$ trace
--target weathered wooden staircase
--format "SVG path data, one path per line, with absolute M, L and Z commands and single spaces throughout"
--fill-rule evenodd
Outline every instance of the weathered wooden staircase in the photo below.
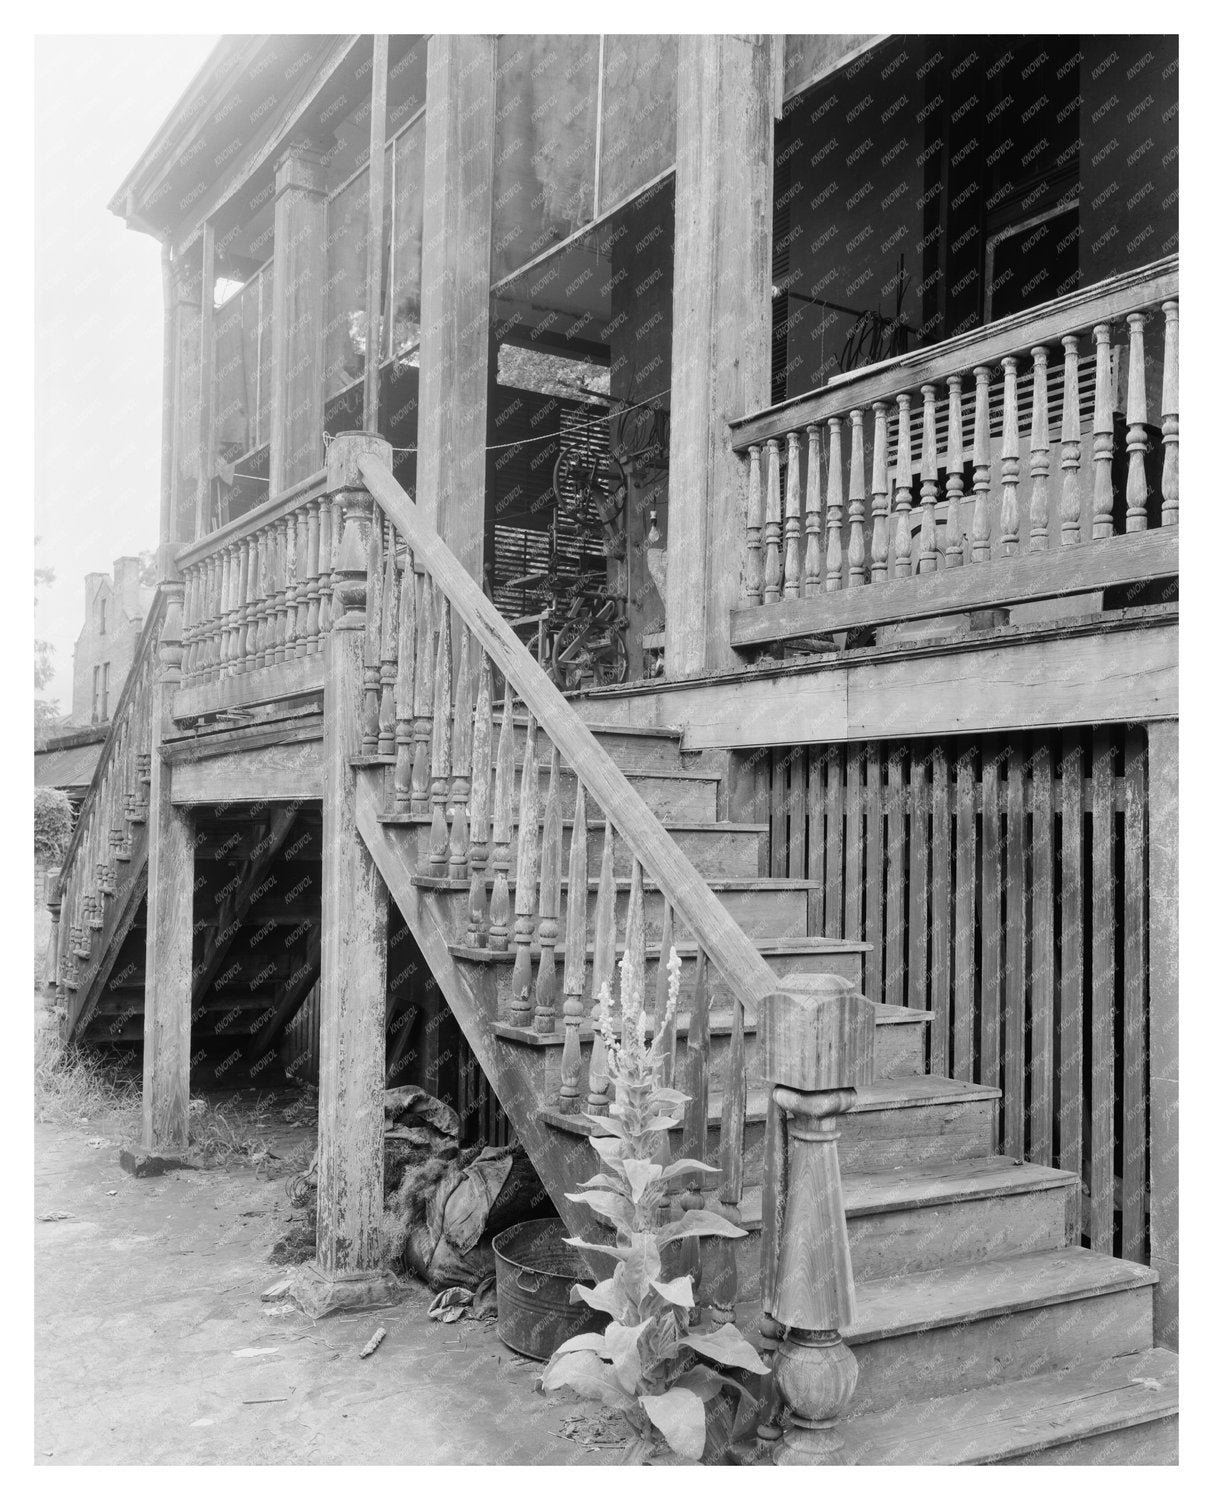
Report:
M 673 1051 L 676 1082 L 706 1087 L 704 1140 L 690 1143 L 726 1168 L 715 1194 L 750 1233 L 740 1252 L 735 1303 L 739 1325 L 758 1334 L 769 1093 L 758 1071 L 757 1028 L 763 1000 L 794 974 L 828 974 L 859 986 L 863 944 L 820 938 L 821 892 L 810 882 L 767 878 L 766 825 L 742 820 L 724 755 L 685 755 L 673 732 L 588 727 L 556 692 L 498 613 L 396 483 L 369 438 L 335 487 L 345 521 L 332 560 L 333 591 L 353 620 L 364 609 L 357 682 L 342 690 L 361 709 L 335 752 L 358 833 L 549 1193 L 572 1231 L 601 1241 L 603 1226 L 563 1195 L 594 1172 L 589 1113 L 605 1109 L 606 1075 L 593 1005 L 625 949 L 642 968 L 655 1015 L 672 947 L 684 961 Z M 1153 1347 L 1153 1270 L 1081 1247 L 1076 1176 L 997 1155 L 996 1089 L 927 1073 L 929 1013 L 877 1005 L 873 1075 L 842 1122 L 840 1160 L 858 1316 L 841 1332 L 860 1364 L 857 1392 L 843 1423 L 845 1463 L 1174 1463 L 1178 1371 L 1174 1354 Z M 102 937 L 80 957 L 96 900 L 83 878 L 65 897 L 59 973 L 82 1007 L 112 970 L 111 952 L 129 905 L 102 912 Z M 117 728 L 131 748 L 110 786 L 100 777 L 93 820 L 82 820 L 79 870 L 91 869 L 141 774 L 139 734 Z M 264 871 L 257 839 L 250 839 L 232 900 Z M 206 600 L 194 600 L 186 631 L 207 629 Z
M 386 472 L 372 457 L 361 468 L 387 522 L 388 557 L 402 540 L 406 581 L 417 570 L 419 608 L 401 607 L 375 668 L 393 687 L 399 737 L 393 754 L 358 761 L 356 826 L 569 1228 L 598 1240 L 603 1229 L 563 1194 L 595 1171 L 586 1109 L 601 1108 L 602 1062 L 595 1054 L 592 1000 L 626 944 L 641 961 L 655 1015 L 671 944 L 685 961 L 674 1049 L 677 1081 L 701 1065 L 708 1085 L 708 1159 L 736 1154 L 723 1175 L 742 1178 L 735 1213 L 751 1232 L 739 1264 L 738 1320 L 756 1329 L 768 1097 L 754 1069 L 757 1005 L 747 1005 L 747 973 L 734 931 L 773 977 L 832 972 L 858 986 L 863 944 L 816 937 L 820 892 L 809 882 L 765 878 L 765 826 L 732 820 L 726 763 L 684 753 L 670 732 L 597 729 L 592 738 L 521 650 Z M 996 1088 L 926 1074 L 928 1012 L 877 1006 L 874 1079 L 843 1121 L 840 1156 L 859 1317 L 842 1333 L 860 1362 L 859 1389 L 844 1424 L 847 1463 L 1174 1462 L 1177 1360 L 1153 1345 L 1153 1270 L 1084 1249 L 1078 1242 L 1078 1177 L 996 1155 Z M 508 683 L 504 713 L 491 711 L 489 655 Z M 489 864 L 490 745 L 496 741 L 496 807 Z M 473 636 L 484 649 L 475 709 L 469 646 Z M 422 722 L 399 717 L 405 682 Z M 525 696 L 531 717 L 514 720 L 511 695 Z M 455 672 L 451 618 L 464 623 Z M 379 566 L 377 521 L 372 527 L 371 570 Z M 486 908 L 483 870 L 494 876 L 493 902 Z M 389 569 L 381 596 L 397 604 Z M 695 875 L 674 884 L 684 859 Z

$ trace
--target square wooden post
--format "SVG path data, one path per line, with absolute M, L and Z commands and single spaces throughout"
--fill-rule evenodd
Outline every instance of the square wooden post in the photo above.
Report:
M 1178 1350 L 1178 1190 L 1179 950 L 1178 915 L 1179 830 L 1178 789 L 1178 721 L 1170 720 L 1148 725 L 1149 929 L 1148 1011 L 1150 1199 L 1150 1264 L 1161 1277 L 1155 1291 L 1155 1343 Z
M 172 805 L 170 768 L 158 753 L 165 732 L 171 725 L 171 702 L 180 680 L 183 585 L 176 580 L 163 585 L 167 593 L 166 612 L 159 639 L 151 695 L 151 745 L 148 799 L 148 867 L 142 1135 L 139 1152 L 122 1151 L 121 1164 L 136 1175 L 153 1175 L 180 1162 L 188 1151 L 192 981 L 194 855 L 190 809 Z
M 490 344 L 490 261 L 495 120 L 494 38 L 481 35 L 433 35 L 428 42 L 425 170 L 418 431 L 421 435 L 417 464 L 417 504 L 474 579 L 483 578 Z
M 374 508 L 356 467 L 359 456 L 371 452 L 390 468 L 390 445 L 382 438 L 349 433 L 336 436 L 329 450 L 329 489 L 344 518 L 337 568 L 336 598 L 340 613 L 327 640 L 324 705 L 319 1094 L 316 1260 L 300 1269 L 290 1293 L 311 1316 L 390 1302 L 398 1289 L 395 1276 L 382 1265 L 385 1044 L 388 897 L 384 882 L 356 827 L 354 804 L 356 771 L 350 761 L 360 755 L 367 582 L 367 546 Z
M 306 144 L 290 145 L 276 164 L 275 191 L 272 359 L 269 492 L 274 495 L 323 468 L 324 386 L 323 324 L 326 271 L 326 181 L 323 157 Z
M 771 350 L 771 253 L 774 95 L 771 36 L 683 35 L 678 42 L 671 442 L 665 672 L 669 678 L 683 678 L 735 665 L 738 659 L 729 644 L 729 611 L 740 602 L 745 533 L 743 467 L 730 448 L 727 421 L 769 403 Z

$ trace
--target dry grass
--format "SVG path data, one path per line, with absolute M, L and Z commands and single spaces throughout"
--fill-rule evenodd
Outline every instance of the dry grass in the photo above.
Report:
M 129 1061 L 110 1059 L 74 1045 L 64 1045 L 59 1037 L 55 1013 L 45 1011 L 36 1017 L 35 1056 L 35 1120 L 41 1123 L 87 1124 L 113 1135 L 131 1135 L 138 1129 L 141 1107 L 140 1080 L 132 1073 Z

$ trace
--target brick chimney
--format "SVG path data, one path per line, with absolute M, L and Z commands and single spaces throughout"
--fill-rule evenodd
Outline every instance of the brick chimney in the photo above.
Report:
M 143 615 L 139 578 L 141 565 L 138 557 L 126 556 L 114 559 L 113 570 L 113 581 L 115 601 L 115 608 L 131 619 L 141 619 Z

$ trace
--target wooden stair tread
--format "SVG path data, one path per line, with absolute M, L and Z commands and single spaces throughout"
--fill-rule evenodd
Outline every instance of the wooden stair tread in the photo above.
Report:
M 766 877 L 704 876 L 706 882 L 714 892 L 729 891 L 752 892 L 813 892 L 823 889 L 823 882 L 806 878 Z M 466 892 L 470 884 L 469 879 L 418 873 L 412 877 L 412 883 L 419 888 L 459 892 Z M 631 892 L 630 877 L 621 877 L 615 881 L 616 892 Z M 596 893 L 600 885 L 599 879 L 595 877 L 587 879 L 586 888 L 590 893 Z M 646 893 L 653 892 L 657 900 L 658 886 L 645 878 L 643 888 Z M 510 889 L 516 889 L 516 877 L 510 876 L 507 883 Z M 561 890 L 568 890 L 569 882 L 566 876 L 560 883 Z M 487 882 L 491 883 L 493 873 L 491 867 L 485 872 Z
M 1126 1354 L 966 1392 L 962 1401 L 953 1394 L 907 1405 L 894 1412 L 884 1411 L 844 1418 L 839 1427 L 845 1438 L 843 1463 L 871 1465 L 977 1465 L 1007 1460 L 1037 1451 L 1167 1418 L 1178 1412 L 1178 1359 L 1172 1351 L 1156 1348 L 1140 1353 Z
M 868 951 L 869 945 L 856 940 L 810 937 L 792 939 L 756 937 L 750 940 L 761 955 L 806 955 L 818 953 L 860 953 Z M 514 965 L 517 954 L 514 946 L 499 951 L 462 944 L 447 944 L 453 957 L 475 963 Z M 673 945 L 684 962 L 683 983 L 688 981 L 686 962 L 694 959 L 698 950 L 695 944 L 680 941 Z M 661 957 L 660 944 L 647 944 L 645 958 L 655 961 Z M 559 942 L 553 950 L 557 959 L 563 960 L 565 945 Z M 537 942 L 532 947 L 532 956 L 537 963 L 540 948 Z M 616 954 L 622 959 L 624 945 L 620 941 L 616 946 Z M 587 943 L 587 954 L 592 958 L 594 945 Z
M 677 820 L 661 818 L 662 826 L 669 832 L 683 832 L 702 833 L 707 832 L 752 834 L 766 836 L 770 831 L 767 823 L 720 820 Z M 376 816 L 379 822 L 385 825 L 431 827 L 433 819 L 432 811 L 422 814 L 387 812 L 381 812 Z M 587 819 L 587 832 L 602 830 L 606 827 L 606 819 Z M 561 819 L 563 829 L 573 828 L 573 818 Z
M 1048 1189 L 1063 1189 L 1079 1181 L 1077 1174 L 1000 1156 L 901 1167 L 888 1171 L 842 1172 L 843 1201 L 848 1218 L 970 1200 L 1002 1197 Z M 747 1188 L 739 1205 L 743 1224 L 751 1228 L 761 1224 L 761 1186 Z
M 842 1332 L 847 1343 L 853 1345 L 1080 1299 L 1153 1285 L 1159 1280 L 1155 1270 L 1075 1246 L 1010 1257 L 971 1262 L 856 1284 L 856 1319 Z
M 555 1030 L 549 1033 L 539 1033 L 532 1027 L 520 1027 L 507 1022 L 495 1022 L 493 1028 L 498 1037 L 532 1047 L 563 1046 L 563 1022 L 557 1015 Z M 930 1012 L 910 1010 L 897 1007 L 877 1006 L 876 1025 L 919 1024 L 930 1018 Z M 711 1035 L 732 1036 L 733 1011 L 726 1007 L 712 1007 L 709 1012 L 709 1029 Z M 684 1036 L 689 1032 L 690 1013 L 679 1010 L 677 1017 L 677 1036 Z M 593 1035 L 592 1022 L 588 1016 L 583 1018 L 579 1030 L 579 1037 L 584 1042 L 592 1041 Z M 744 1033 L 753 1034 L 757 1032 L 757 1021 L 747 1019 L 744 1023 Z M 652 1036 L 653 1020 L 651 1013 L 647 1018 L 646 1034 Z M 881 1010 L 899 1011 L 896 1016 L 884 1016 Z
M 879 1080 L 856 1090 L 857 1100 L 849 1114 L 864 1112 L 994 1100 L 1000 1098 L 1000 1090 L 988 1086 L 959 1082 L 950 1079 L 908 1075 Z M 544 1108 L 538 1112 L 541 1119 L 568 1133 L 586 1135 L 591 1133 L 591 1118 L 585 1114 L 565 1115 L 554 1109 Z M 765 1121 L 769 1091 L 765 1085 L 748 1086 L 745 1117 L 748 1122 Z M 714 1089 L 708 1096 L 708 1124 L 719 1124 L 723 1110 L 723 1093 Z

